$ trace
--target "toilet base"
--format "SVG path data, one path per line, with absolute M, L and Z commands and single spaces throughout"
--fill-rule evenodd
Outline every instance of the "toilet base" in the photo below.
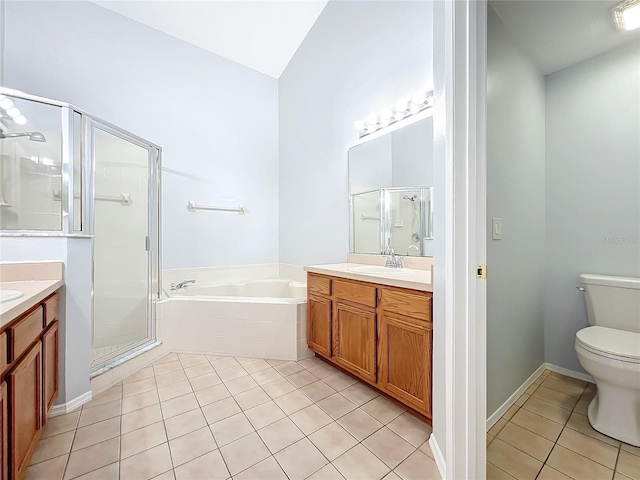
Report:
M 597 387 L 597 393 L 588 408 L 588 418 L 591 425 L 594 429 L 603 434 L 634 446 L 640 447 L 640 363 L 627 362 L 596 354 L 576 344 L 576 350 L 578 359 L 583 367 L 595 380 Z
M 605 392 L 603 397 L 600 392 L 595 396 L 589 405 L 588 410 L 588 420 L 592 427 L 597 431 L 612 438 L 640 448 L 640 425 L 637 417 L 633 418 L 622 412 L 638 412 L 640 398 L 636 395 L 630 395 L 629 391 L 619 391 L 612 385 L 608 385 L 603 388 Z M 610 395 L 615 397 L 615 401 L 607 401 Z

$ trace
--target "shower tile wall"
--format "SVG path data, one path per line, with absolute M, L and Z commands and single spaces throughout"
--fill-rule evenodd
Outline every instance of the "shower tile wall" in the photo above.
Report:
M 23 138 L 5 140 L 0 151 L 2 164 L 0 168 L 1 172 L 0 201 L 6 203 L 0 212 L 0 228 L 14 230 L 61 230 L 61 203 L 60 198 L 61 184 L 61 164 L 59 148 L 55 132 L 45 132 L 48 143 L 35 143 Z

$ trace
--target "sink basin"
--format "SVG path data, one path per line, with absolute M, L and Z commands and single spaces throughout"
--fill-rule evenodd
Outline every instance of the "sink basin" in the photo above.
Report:
M 13 300 L 20 298 L 24 295 L 21 291 L 15 290 L 0 290 L 0 303 L 1 303 Z
M 383 267 L 381 266 L 366 265 L 364 266 L 352 267 L 348 268 L 349 272 L 370 275 L 376 275 L 390 277 L 400 276 L 412 274 L 410 270 Z

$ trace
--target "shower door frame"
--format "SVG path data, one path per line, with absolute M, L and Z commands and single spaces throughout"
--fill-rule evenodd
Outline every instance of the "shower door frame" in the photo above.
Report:
M 60 108 L 62 145 L 61 158 L 61 228 L 57 230 L 28 230 L 24 229 L 0 231 L 0 237 L 66 237 L 89 238 L 94 236 L 95 168 L 94 141 L 93 133 L 95 126 L 99 125 L 102 130 L 127 140 L 149 151 L 149 234 L 148 238 L 149 264 L 148 289 L 149 306 L 147 315 L 148 327 L 146 338 L 129 346 L 125 352 L 121 351 L 102 357 L 100 363 L 93 365 L 93 359 L 89 359 L 91 367 L 91 378 L 159 344 L 156 337 L 156 303 L 161 297 L 161 190 L 162 147 L 99 118 L 69 103 L 30 94 L 21 91 L 0 86 L 0 94 L 25 100 L 53 106 Z M 74 222 L 74 194 L 79 193 L 74 191 L 74 155 L 76 154 L 74 142 L 74 113 L 81 114 L 80 153 L 81 178 L 80 193 L 80 228 L 76 230 Z M 93 344 L 94 314 L 94 288 L 95 264 L 92 246 L 91 269 L 91 340 Z
M 86 182 L 85 190 L 88 201 L 84 210 L 87 215 L 84 219 L 91 233 L 95 234 L 95 177 L 96 166 L 95 143 L 95 133 L 97 129 L 131 143 L 148 151 L 148 166 L 149 170 L 148 185 L 149 198 L 148 207 L 148 233 L 146 242 L 147 260 L 147 336 L 143 339 L 127 345 L 126 349 L 120 349 L 95 359 L 91 358 L 91 367 L 92 377 L 145 350 L 157 344 L 156 331 L 156 306 L 161 294 L 160 221 L 161 201 L 161 147 L 103 120 L 88 116 L 86 124 L 83 124 L 83 133 L 82 138 L 86 140 L 83 157 L 91 160 L 85 176 Z M 95 320 L 95 240 L 92 246 L 92 296 L 91 300 L 92 318 L 92 343 L 94 338 Z

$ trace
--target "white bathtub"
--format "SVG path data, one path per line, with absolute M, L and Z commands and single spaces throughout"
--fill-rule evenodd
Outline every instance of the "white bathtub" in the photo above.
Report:
M 312 356 L 306 345 L 306 283 L 292 278 L 273 277 L 269 278 L 223 281 L 219 278 L 208 279 L 203 275 L 189 275 L 182 271 L 180 279 L 197 278 L 196 283 L 176 291 L 170 291 L 168 282 L 163 281 L 167 298 L 162 303 L 162 320 L 159 336 L 171 351 L 288 360 L 298 360 Z
M 191 284 L 186 287 L 176 291 L 169 291 L 169 296 L 176 297 L 195 297 L 219 300 L 240 301 L 254 303 L 295 303 L 306 302 L 306 283 L 287 279 L 270 279 L 243 281 L 222 284 L 208 285 Z

